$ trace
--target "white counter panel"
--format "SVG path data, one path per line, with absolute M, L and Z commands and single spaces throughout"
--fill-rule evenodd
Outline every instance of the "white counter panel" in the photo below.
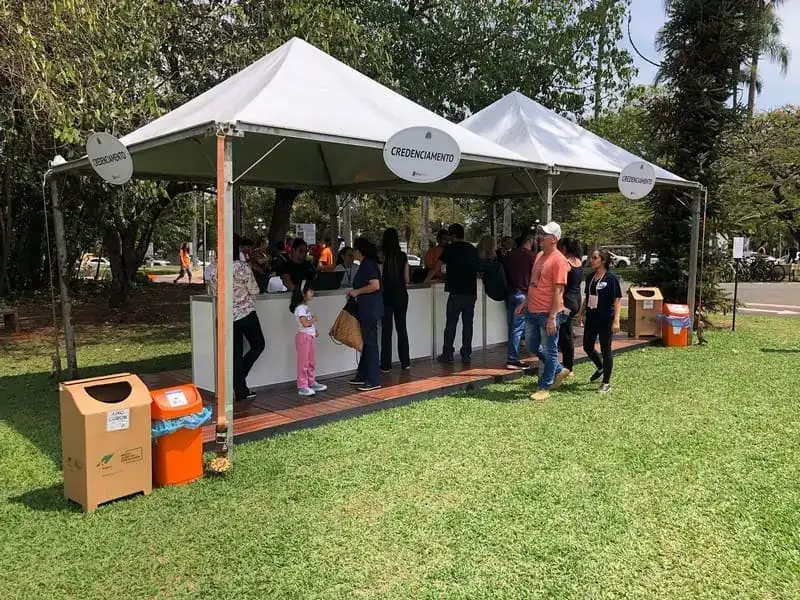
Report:
M 248 387 L 256 389 L 276 384 L 293 382 L 296 378 L 296 358 L 294 340 L 297 329 L 296 320 L 289 310 L 290 294 L 263 295 L 256 299 L 256 308 L 266 341 L 265 351 L 255 364 L 248 378 Z M 409 288 L 408 328 L 411 359 L 417 359 L 436 356 L 441 352 L 447 299 L 443 284 Z M 328 334 L 331 325 L 345 304 L 345 290 L 317 292 L 312 302 L 312 309 L 318 316 L 320 333 L 316 347 L 316 374 L 321 379 L 356 371 L 359 356 L 357 352 L 334 343 Z M 215 332 L 214 303 L 209 296 L 193 296 L 191 304 L 192 362 L 194 382 L 199 388 L 210 391 L 215 390 Z M 504 303 L 486 299 L 487 345 L 506 342 L 507 338 Z M 473 351 L 483 347 L 483 286 L 479 281 L 474 324 Z M 460 322 L 456 333 L 455 350 L 460 351 L 461 326 Z M 393 363 L 398 361 L 395 332 L 392 342 Z

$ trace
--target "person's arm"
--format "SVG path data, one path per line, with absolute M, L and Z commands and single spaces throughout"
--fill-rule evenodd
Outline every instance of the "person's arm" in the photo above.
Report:
M 612 326 L 612 333 L 617 334 L 620 330 L 621 299 L 620 297 L 616 297 L 614 303 L 614 314 Z
M 557 321 L 557 316 L 560 311 L 560 307 L 562 303 L 563 294 L 565 286 L 566 285 L 558 283 L 553 285 L 553 292 L 550 311 L 549 311 L 546 329 L 549 336 L 554 336 L 558 328 Z
M 299 320 L 302 326 L 306 328 L 308 328 L 314 326 L 315 322 L 313 318 L 311 317 L 303 316 L 299 316 Z
M 287 291 L 294 291 L 295 286 L 293 282 L 289 273 L 285 273 L 281 275 L 281 279 L 284 285 L 287 289 Z
M 380 279 L 370 279 L 365 286 L 357 289 L 349 290 L 347 295 L 354 298 L 360 295 L 374 293 L 380 290 Z
M 430 283 L 432 279 L 436 278 L 441 272 L 442 265 L 445 264 L 440 260 L 438 260 L 434 268 L 430 269 L 424 281 L 425 285 L 426 284 Z
M 408 262 L 406 262 L 404 266 L 404 281 L 407 286 L 410 282 L 410 268 Z
M 255 279 L 253 272 L 249 265 L 245 264 L 244 266 L 246 270 L 246 285 L 248 293 L 252 296 L 260 295 L 261 291 L 259 286 Z

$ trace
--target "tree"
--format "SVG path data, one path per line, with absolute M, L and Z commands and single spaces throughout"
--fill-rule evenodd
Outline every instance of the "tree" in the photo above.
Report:
M 757 9 L 752 0 L 671 0 L 667 5 L 667 21 L 657 37 L 658 47 L 665 55 L 657 78 L 664 84 L 664 94 L 650 103 L 650 124 L 654 133 L 663 143 L 665 153 L 670 157 L 676 173 L 687 179 L 700 182 L 709 189 L 709 214 L 713 219 L 719 212 L 719 200 L 715 193 L 717 181 L 712 166 L 720 156 L 720 141 L 724 133 L 738 121 L 738 112 L 727 104 L 739 78 L 740 65 L 753 55 L 758 39 L 755 15 Z M 648 274 L 650 281 L 659 285 L 669 301 L 679 301 L 686 297 L 689 247 L 690 199 L 686 193 L 669 188 L 652 196 L 653 218 L 642 239 L 645 248 L 658 254 L 659 261 Z M 705 289 L 704 298 L 709 299 L 715 288 Z
M 790 51 L 781 38 L 781 23 L 776 10 L 784 4 L 784 0 L 755 0 L 757 4 L 756 22 L 758 29 L 758 41 L 750 61 L 748 104 L 747 109 L 748 118 L 753 118 L 756 96 L 759 91 L 758 63 L 762 56 L 766 56 L 773 62 L 778 64 L 782 75 L 787 74 L 790 58 Z
M 795 246 L 800 247 L 800 110 L 796 107 L 786 107 L 758 115 L 741 127 L 729 131 L 723 140 L 723 155 L 714 166 L 720 182 L 719 195 L 724 203 L 721 208 L 721 218 L 731 230 L 764 239 L 772 232 L 785 228 L 793 240 Z
M 365 16 L 380 29 L 390 33 L 392 78 L 398 91 L 433 111 L 455 121 L 490 104 L 506 93 L 516 89 L 559 112 L 581 114 L 587 103 L 596 104 L 592 90 L 600 90 L 603 103 L 613 102 L 626 90 L 633 72 L 631 56 L 619 46 L 627 0 L 577 1 L 545 0 L 538 2 L 507 0 L 496 2 L 424 2 L 417 0 L 401 0 L 391 3 L 380 1 L 366 3 Z M 598 53 L 599 39 L 604 43 Z

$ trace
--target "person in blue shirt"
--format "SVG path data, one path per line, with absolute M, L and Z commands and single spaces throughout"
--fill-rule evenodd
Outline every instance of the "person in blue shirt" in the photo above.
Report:
M 620 331 L 621 289 L 619 280 L 615 274 L 611 272 L 612 260 L 610 253 L 606 250 L 594 250 L 590 255 L 590 265 L 594 272 L 585 280 L 584 329 L 583 347 L 587 355 L 597 368 L 590 380 L 594 382 L 603 377 L 599 392 L 606 393 L 610 390 L 610 383 L 613 366 L 612 344 L 613 336 Z M 594 346 L 599 336 L 602 358 L 597 352 Z
M 379 365 L 378 324 L 384 314 L 384 304 L 381 283 L 381 275 L 378 263 L 377 247 L 365 238 L 360 237 L 355 240 L 353 245 L 356 260 L 361 262 L 353 280 L 353 289 L 347 291 L 347 296 L 357 301 L 357 313 L 363 341 L 363 348 L 356 375 L 350 382 L 363 392 L 375 390 L 381 387 Z

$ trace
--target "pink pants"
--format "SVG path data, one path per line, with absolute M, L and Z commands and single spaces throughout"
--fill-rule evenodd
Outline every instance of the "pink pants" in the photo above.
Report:
M 314 373 L 315 367 L 315 338 L 306 333 L 298 332 L 295 339 L 297 362 L 297 385 L 298 389 L 308 388 L 315 384 L 315 377 Z

